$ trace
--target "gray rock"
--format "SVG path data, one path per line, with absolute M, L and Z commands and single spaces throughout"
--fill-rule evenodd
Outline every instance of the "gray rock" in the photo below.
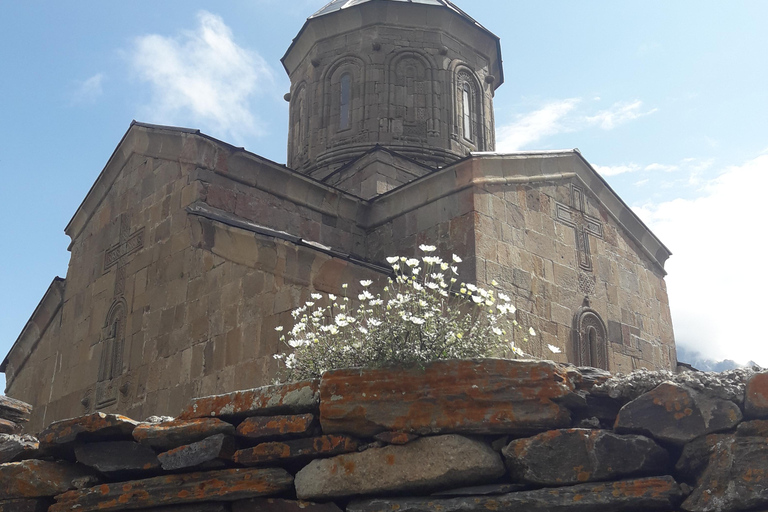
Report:
M 622 407 L 616 421 L 615 430 L 620 433 L 634 433 L 648 435 L 657 440 L 682 445 L 700 436 L 727 430 L 736 426 L 742 420 L 742 413 L 738 406 L 731 401 L 712 397 L 672 382 L 666 382 Z
M 337 497 L 394 492 L 426 493 L 457 486 L 466 486 L 493 480 L 503 475 L 505 471 L 501 457 L 489 446 L 482 442 L 455 435 L 447 435 L 435 437 L 424 437 L 402 446 L 393 445 L 361 452 L 342 455 L 328 459 L 313 461 L 296 475 L 295 484 L 297 495 L 300 499 L 317 499 L 324 500 Z
M 447 499 L 430 498 L 375 499 L 352 502 L 347 508 L 347 512 L 487 512 L 492 511 L 527 512 L 671 512 L 682 499 L 682 493 L 679 485 L 669 476 L 664 477 L 629 480 L 614 483 L 584 484 L 567 487 L 518 492 L 496 496 L 478 496 Z
M 642 476 L 661 475 L 666 474 L 670 455 L 653 441 L 643 436 L 633 435 L 622 436 L 606 430 L 568 429 L 547 432 L 530 438 L 512 441 L 502 452 L 515 480 L 540 485 L 555 486 L 620 479 L 631 476 Z
M 258 499 L 236 502 L 232 504 L 232 512 L 341 512 L 341 509 L 333 503 L 325 503 L 321 504 L 302 501 L 297 501 L 281 499 L 265 498 L 258 498 Z
M 686 444 L 675 466 L 675 473 L 677 477 L 691 483 L 697 482 L 701 475 L 706 469 L 718 443 L 724 440 L 732 439 L 732 435 L 722 434 L 713 434 L 700 437 Z
M 49 500 L 45 499 L 28 499 L 24 500 L 6 500 L 0 501 L 0 512 L 46 512 L 50 504 Z
M 83 444 L 75 448 L 75 455 L 79 463 L 92 468 L 108 476 L 119 475 L 125 473 L 136 473 L 159 469 L 160 464 L 154 451 L 148 447 L 132 441 L 114 441 Z
M 690 496 L 686 499 L 681 508 L 689 512 L 711 512 L 753 510 L 759 510 L 768 507 L 768 439 L 761 437 L 747 437 L 725 436 L 715 444 L 706 469 L 699 479 L 697 485 Z
M 157 456 L 163 469 L 167 471 L 182 469 L 193 468 L 209 462 L 222 460 L 227 461 L 231 460 L 235 450 L 235 443 L 233 437 L 222 434 L 218 434 L 197 442 L 176 448 Z
M 39 443 L 37 439 L 31 436 L 25 435 L 12 435 L 0 434 L 0 464 L 22 460 L 35 457 L 39 452 Z

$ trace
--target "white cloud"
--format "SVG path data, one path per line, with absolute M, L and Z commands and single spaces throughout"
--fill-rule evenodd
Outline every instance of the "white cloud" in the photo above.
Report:
M 511 152 L 520 150 L 546 137 L 571 130 L 562 121 L 579 105 L 580 99 L 567 99 L 550 102 L 540 109 L 524 115 L 518 115 L 516 120 L 511 124 L 500 127 L 497 131 L 497 150 L 501 152 Z
M 643 102 L 639 100 L 631 102 L 619 102 L 614 104 L 611 108 L 599 112 L 593 116 L 587 116 L 586 119 L 589 124 L 594 124 L 605 130 L 611 130 L 620 125 L 654 113 L 658 111 L 656 108 L 643 111 Z
M 765 292 L 768 288 L 768 267 L 763 264 L 766 249 L 765 234 L 768 230 L 763 205 L 763 191 L 768 189 L 768 155 L 762 155 L 740 166 L 730 167 L 703 188 L 701 197 L 691 200 L 680 199 L 635 209 L 674 254 L 667 264 L 668 275 L 667 279 L 677 342 L 714 359 L 730 358 L 742 362 L 753 360 L 768 367 L 768 333 L 759 327 L 766 310 Z
M 101 72 L 83 81 L 78 83 L 77 87 L 72 96 L 72 101 L 75 103 L 90 103 L 94 101 L 103 94 L 103 84 L 105 77 Z
M 497 152 L 512 152 L 530 148 L 532 144 L 537 143 L 546 137 L 564 133 L 575 132 L 594 127 L 600 128 L 604 130 L 611 130 L 620 125 L 654 113 L 658 109 L 643 110 L 643 102 L 639 100 L 632 102 L 617 102 L 611 108 L 592 114 L 585 114 L 580 106 L 583 102 L 580 97 L 560 100 L 555 100 L 530 113 L 517 115 L 514 121 L 508 124 L 500 126 L 497 130 Z M 601 100 L 597 97 L 592 100 L 596 102 Z
M 239 142 L 248 137 L 260 134 L 263 128 L 252 110 L 251 100 L 273 87 L 274 73 L 261 56 L 236 45 L 230 29 L 219 16 L 201 10 L 198 14 L 199 25 L 195 31 L 186 31 L 177 37 L 166 37 L 159 35 L 148 35 L 137 38 L 131 56 L 131 61 L 140 78 L 150 84 L 152 89 L 152 100 L 145 113 L 152 118 L 147 121 L 163 124 L 200 123 L 205 130 L 212 130 L 212 135 L 231 137 Z
M 612 166 L 607 166 L 593 165 L 594 169 L 603 176 L 613 176 L 640 171 L 643 168 L 636 164 L 632 163 L 631 164 Z
M 668 172 L 673 172 L 679 170 L 680 167 L 676 165 L 672 165 L 656 163 L 653 163 L 646 166 L 644 170 L 651 172 L 655 171 Z

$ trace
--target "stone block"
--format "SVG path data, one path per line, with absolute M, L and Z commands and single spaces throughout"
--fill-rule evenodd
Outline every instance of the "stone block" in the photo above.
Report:
M 679 486 L 671 476 L 608 483 L 591 483 L 565 487 L 516 492 L 495 496 L 478 496 L 443 499 L 433 497 L 423 498 L 378 498 L 351 502 L 346 512 L 485 512 L 490 511 L 561 512 L 628 512 L 632 511 L 655 512 L 666 512 L 674 510 L 682 499 L 683 494 Z
M 27 422 L 32 411 L 32 406 L 24 402 L 6 396 L 0 395 L 0 419 L 4 419 L 16 423 Z
M 290 441 L 262 443 L 252 448 L 244 449 L 235 453 L 234 461 L 242 465 L 251 466 L 282 463 L 291 461 L 311 458 L 326 457 L 352 452 L 358 449 L 358 441 L 346 436 L 326 435 L 313 438 L 299 439 Z
M 300 414 L 317 412 L 320 398 L 319 381 L 305 381 L 296 383 L 281 384 L 215 396 L 194 399 L 178 418 L 183 419 L 188 419 L 208 417 L 226 417 L 269 416 L 279 414 Z
M 543 486 L 559 486 L 622 479 L 627 477 L 660 475 L 666 472 L 669 461 L 669 454 L 652 440 L 642 436 L 632 435 L 622 436 L 604 430 L 569 429 L 546 432 L 531 438 L 515 440 L 503 449 L 503 453 L 514 480 Z
M 139 473 L 159 469 L 160 464 L 155 453 L 151 448 L 132 441 L 115 441 L 111 442 L 104 442 L 88 443 L 75 447 L 75 455 L 78 462 L 94 469 L 105 475 L 118 477 L 126 473 Z
M 37 439 L 31 436 L 26 435 L 22 436 L 16 435 L 0 434 L 0 464 L 32 458 L 38 453 L 39 443 Z
M 0 493 L 0 500 L 7 500 L 25 498 L 51 497 L 69 490 L 78 488 L 85 483 L 93 484 L 98 482 L 90 471 L 80 466 L 64 462 L 52 462 L 36 460 L 29 460 L 20 462 L 9 463 L 0 465 Z
M 156 477 L 148 479 L 102 485 L 77 491 L 72 491 L 56 496 L 57 503 L 49 507 L 49 512 L 67 512 L 73 510 L 81 512 L 124 510 L 129 507 L 133 509 L 145 509 L 155 507 L 211 501 L 235 501 L 276 494 L 290 490 L 294 479 L 284 469 L 236 469 Z
M 345 433 L 362 437 L 370 437 L 384 431 L 396 431 L 420 434 L 454 433 L 495 434 L 537 432 L 570 426 L 570 412 L 555 401 L 563 400 L 573 393 L 573 386 L 562 367 L 547 361 L 490 360 L 439 361 L 428 364 L 423 368 L 397 369 L 357 369 L 332 371 L 325 374 L 320 384 L 321 404 L 320 420 L 324 433 Z
M 73 442 L 77 439 L 130 438 L 132 433 L 138 423 L 124 416 L 112 414 L 95 413 L 90 415 L 73 419 L 59 421 L 52 424 L 39 435 L 39 440 L 42 448 L 66 445 Z
M 232 512 L 341 512 L 341 510 L 335 503 L 324 503 L 320 504 L 303 501 L 298 501 L 270 498 L 260 498 L 256 499 L 236 502 L 232 504 Z
M 0 435 L 7 434 L 17 434 L 22 431 L 22 427 L 18 424 L 9 420 L 0 419 Z
M 0 501 L 0 512 L 46 512 L 50 503 L 48 499 L 22 499 L 20 500 L 4 500 Z
M 405 432 L 381 432 L 373 437 L 378 441 L 388 444 L 399 445 L 404 445 L 415 440 L 419 438 L 417 435 Z
M 700 436 L 730 429 L 736 426 L 742 420 L 742 414 L 738 406 L 730 401 L 711 397 L 688 388 L 671 382 L 664 382 L 651 391 L 628 403 L 621 410 L 616 420 L 615 429 L 618 433 L 634 433 L 648 435 L 657 440 L 682 445 Z
M 369 449 L 361 452 L 313 461 L 297 474 L 295 484 L 297 496 L 301 499 L 317 499 L 324 500 L 341 497 L 360 495 L 390 493 L 425 493 L 461 485 L 465 486 L 496 479 L 504 474 L 505 470 L 500 456 L 487 444 L 456 435 L 422 438 L 403 446 L 391 446 Z
M 315 428 L 317 423 L 317 417 L 313 414 L 303 414 L 301 415 L 291 415 L 260 417 L 253 417 L 247 418 L 237 426 L 237 435 L 255 440 L 260 440 L 272 438 L 298 437 L 310 435 Z
M 220 461 L 230 461 L 235 452 L 235 443 L 233 437 L 222 434 L 217 434 L 203 440 L 187 445 L 178 447 L 158 455 L 157 458 L 162 466 L 163 470 L 169 471 L 193 468 L 209 463 Z
M 745 395 L 745 413 L 748 418 L 757 418 L 764 419 L 768 418 L 768 372 L 763 372 L 752 376 L 747 383 Z

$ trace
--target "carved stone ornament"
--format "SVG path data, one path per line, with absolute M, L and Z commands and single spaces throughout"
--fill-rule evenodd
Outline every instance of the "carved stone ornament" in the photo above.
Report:
M 610 370 L 608 363 L 608 347 L 607 330 L 604 322 L 598 312 L 591 308 L 586 300 L 586 305 L 578 310 L 574 316 L 573 335 L 577 366 L 585 366 Z

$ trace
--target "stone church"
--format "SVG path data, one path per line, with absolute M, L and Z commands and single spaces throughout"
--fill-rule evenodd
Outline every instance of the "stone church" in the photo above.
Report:
M 264 385 L 272 380 L 277 366 L 272 356 L 283 349 L 273 328 L 292 324 L 290 312 L 314 290 L 339 294 L 342 284 L 387 275 L 386 256 L 415 254 L 420 243 L 436 245 L 442 256 L 461 255 L 461 277 L 485 286 L 493 280 L 514 294 L 520 320 L 540 333 L 530 351 L 551 358 L 547 344 L 562 348 L 556 359 L 625 373 L 637 368 L 674 369 L 677 360 L 664 276 L 669 251 L 576 150 L 495 154 L 493 94 L 505 81 L 498 38 L 448 0 L 335 0 L 308 19 L 281 60 L 291 80 L 287 165 L 281 165 L 193 130 L 133 122 L 64 231 L 71 239 L 67 279 L 55 278 L 0 367 L 7 377 L 7 395 L 35 405 L 30 431 L 54 421 L 95 411 L 118 412 L 134 417 L 177 414 L 190 398 Z

